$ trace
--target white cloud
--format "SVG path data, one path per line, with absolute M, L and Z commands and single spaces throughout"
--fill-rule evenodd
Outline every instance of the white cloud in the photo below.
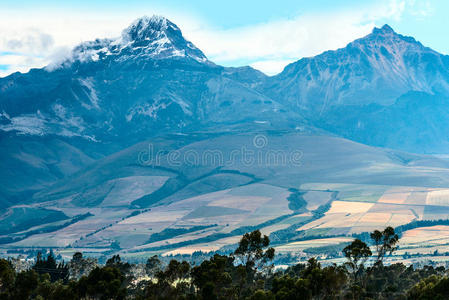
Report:
M 47 60 L 39 57 L 30 56 L 22 54 L 5 54 L 0 56 L 0 65 L 4 65 L 9 66 L 4 70 L 0 70 L 0 77 L 6 76 L 17 71 L 22 72 L 27 72 L 31 68 L 39 68 L 43 67 L 47 64 Z
M 11 30 L 10 29 L 9 36 L 3 36 L 1 44 L 6 48 L 11 51 L 24 52 L 36 54 L 39 54 L 50 49 L 53 45 L 54 41 L 52 36 L 48 34 L 44 33 L 37 29 L 30 29 L 32 28 L 21 31 Z
M 310 15 L 304 14 L 292 19 L 275 21 L 242 28 L 236 28 L 228 30 L 216 30 L 200 29 L 187 32 L 187 36 L 214 61 L 230 65 L 235 60 L 249 60 L 253 66 L 263 71 L 271 74 L 276 70 L 280 71 L 288 62 L 315 55 L 327 50 L 331 50 L 343 47 L 353 40 L 369 33 L 379 20 L 390 19 L 399 20 L 405 8 L 405 1 L 390 0 L 392 1 L 380 1 L 375 5 L 366 6 L 333 12 L 326 12 Z
M 289 62 L 327 50 L 342 47 L 354 39 L 369 33 L 379 20 L 399 20 L 406 7 L 406 0 L 382 0 L 370 6 L 362 6 L 334 12 L 324 12 L 311 15 L 303 14 L 295 18 L 270 22 L 226 30 L 217 29 L 198 18 L 162 10 L 139 12 L 128 12 L 120 15 L 97 12 L 91 13 L 64 12 L 26 13 L 19 11 L 1 11 L 0 16 L 0 52 L 12 52 L 23 59 L 10 57 L 4 59 L 9 68 L 2 75 L 15 71 L 26 71 L 31 67 L 41 67 L 68 53 L 69 49 L 83 41 L 92 40 L 96 38 L 115 37 L 134 19 L 142 15 L 156 13 L 165 15 L 181 28 L 185 36 L 200 48 L 212 61 L 229 66 L 247 64 L 271 74 L 278 72 Z
M 13 10 L 1 9 L 0 14 L 0 57 L 7 55 L 21 56 L 23 58 L 20 62 L 16 59 L 10 61 L 11 57 L 5 58 L 6 62 L 9 66 L 7 70 L 0 70 L 0 78 L 16 71 L 26 72 L 31 68 L 44 66 L 69 54 L 72 48 L 82 42 L 102 38 L 109 38 L 118 37 L 125 28 L 135 19 L 144 15 L 160 14 L 175 19 L 172 21 L 179 21 L 179 26 L 184 25 L 188 28 L 197 27 L 193 17 L 183 15 L 175 12 L 171 12 L 161 9 L 150 11 L 131 11 L 118 14 L 104 12 L 54 11 L 47 11 L 31 12 L 19 10 Z
M 423 19 L 430 16 L 434 14 L 434 8 L 430 2 L 431 1 L 422 0 L 416 1 L 418 0 L 409 0 L 408 4 L 410 8 L 409 10 L 412 15 L 420 19 Z
M 250 66 L 256 69 L 261 70 L 266 74 L 269 75 L 275 75 L 279 73 L 283 70 L 284 66 L 295 61 L 295 59 L 291 59 L 293 60 L 267 60 L 257 61 L 253 63 L 250 64 Z

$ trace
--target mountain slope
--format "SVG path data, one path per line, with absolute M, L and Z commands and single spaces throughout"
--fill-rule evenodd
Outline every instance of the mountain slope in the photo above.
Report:
M 5 208 L 31 199 L 33 194 L 38 191 L 47 188 L 55 182 L 78 171 L 84 167 L 94 162 L 94 159 L 88 156 L 77 148 L 69 144 L 65 140 L 52 137 L 42 137 L 16 136 L 9 133 L 0 133 L 0 180 L 1 184 L 0 189 L 0 210 Z
M 376 28 L 367 36 L 350 43 L 344 48 L 333 51 L 328 51 L 315 57 L 305 58 L 289 65 L 278 75 L 267 79 L 258 88 L 271 97 L 277 99 L 292 110 L 300 112 L 315 126 L 356 141 L 376 146 L 388 147 L 412 152 L 429 153 L 446 153 L 449 142 L 446 129 L 449 119 L 446 108 L 449 104 L 449 57 L 424 46 L 413 38 L 395 33 L 391 27 L 386 25 L 381 28 Z
M 424 46 L 411 37 L 403 36 L 394 32 L 390 26 L 386 25 L 381 28 L 375 28 L 372 33 L 365 37 L 350 43 L 344 48 L 333 51 L 328 51 L 315 57 L 305 58 L 289 65 L 280 74 L 269 79 L 265 88 L 268 93 L 298 108 L 315 113 L 325 111 L 335 106 L 348 105 L 366 105 L 372 103 L 383 105 L 390 105 L 400 96 L 409 91 L 420 91 L 428 93 L 449 93 L 449 56 L 442 55 L 431 49 Z
M 447 153 L 449 146 L 449 133 L 447 129 L 449 125 L 449 95 L 433 95 L 422 92 L 415 92 L 411 91 L 399 97 L 394 104 L 387 106 L 382 106 L 374 104 L 363 106 L 349 106 L 337 107 L 323 114 L 322 120 L 315 123 L 319 126 L 342 136 L 371 145 L 401 149 L 412 152 L 427 153 Z

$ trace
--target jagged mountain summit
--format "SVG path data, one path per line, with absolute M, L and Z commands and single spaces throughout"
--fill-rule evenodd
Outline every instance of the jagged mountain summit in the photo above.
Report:
M 314 125 L 350 139 L 372 145 L 400 149 L 412 152 L 445 153 L 449 144 L 449 135 L 446 129 L 449 124 L 448 112 L 449 94 L 449 57 L 424 46 L 413 38 L 398 34 L 390 26 L 386 25 L 381 28 L 374 28 L 371 34 L 350 43 L 345 47 L 334 51 L 327 51 L 315 57 L 304 58 L 287 66 L 279 75 L 269 78 L 260 86 L 264 93 L 274 99 L 278 99 L 292 110 L 300 112 Z
M 202 63 L 207 62 L 207 59 L 203 52 L 190 42 L 184 38 L 180 29 L 176 25 L 166 18 L 160 16 L 144 17 L 136 20 L 127 28 L 122 32 L 121 36 L 115 39 L 96 39 L 98 40 L 83 43 L 73 49 L 71 57 L 62 65 L 69 65 L 74 62 L 79 61 L 81 62 L 103 60 L 112 60 L 120 62 L 124 62 L 128 60 L 149 59 L 168 59 L 173 58 L 188 59 L 192 59 Z
M 424 46 L 413 38 L 397 34 L 389 25 L 385 25 L 381 28 L 376 28 L 367 36 L 350 43 L 344 48 L 333 51 L 327 51 L 315 57 L 304 58 L 287 66 L 280 74 L 268 80 L 268 84 L 266 88 L 270 93 L 303 110 L 319 113 L 341 105 L 366 105 L 373 103 L 384 105 L 392 105 L 398 97 L 410 91 L 419 91 L 429 93 L 449 93 L 449 57 Z

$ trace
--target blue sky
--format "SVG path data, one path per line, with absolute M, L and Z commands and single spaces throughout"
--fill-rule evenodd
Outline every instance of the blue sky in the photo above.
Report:
M 178 24 L 185 36 L 205 52 L 210 59 L 217 63 L 228 66 L 251 65 L 269 74 L 276 74 L 288 63 L 306 56 L 315 55 L 325 50 L 342 47 L 349 42 L 370 32 L 373 26 L 381 26 L 386 23 L 390 24 L 397 32 L 413 36 L 424 44 L 442 53 L 449 54 L 449 41 L 446 37 L 449 26 L 446 15 L 449 10 L 449 0 L 368 0 L 362 1 L 344 0 L 336 1 L 324 0 L 306 1 L 302 0 L 270 1 L 239 1 L 235 0 L 219 1 L 194 0 L 188 1 L 175 0 L 155 1 L 92 1 L 80 0 L 52 1 L 48 0 L 34 1 L 19 1 L 0 0 L 0 77 L 15 71 L 26 71 L 31 67 L 41 67 L 68 54 L 70 49 L 80 42 L 99 37 L 115 37 L 133 20 L 143 15 L 161 14 Z

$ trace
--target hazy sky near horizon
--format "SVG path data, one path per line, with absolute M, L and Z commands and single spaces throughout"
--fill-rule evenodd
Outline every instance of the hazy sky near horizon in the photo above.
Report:
M 348 42 L 368 34 L 374 26 L 391 25 L 396 32 L 414 37 L 425 45 L 445 54 L 449 54 L 449 41 L 447 37 L 449 1 L 445 0 L 325 0 L 245 1 L 167 0 L 143 1 L 139 0 L 119 1 L 67 0 L 63 2 L 53 0 L 19 1 L 0 0 L 0 77 L 18 71 L 25 72 L 34 67 L 42 67 L 55 60 L 59 60 L 70 54 L 70 49 L 81 42 L 97 38 L 116 37 L 135 19 L 145 15 L 163 15 L 178 25 L 185 36 L 204 52 L 208 58 L 216 63 L 227 66 L 250 65 L 270 75 L 280 72 L 285 65 L 298 59 L 345 46 Z

